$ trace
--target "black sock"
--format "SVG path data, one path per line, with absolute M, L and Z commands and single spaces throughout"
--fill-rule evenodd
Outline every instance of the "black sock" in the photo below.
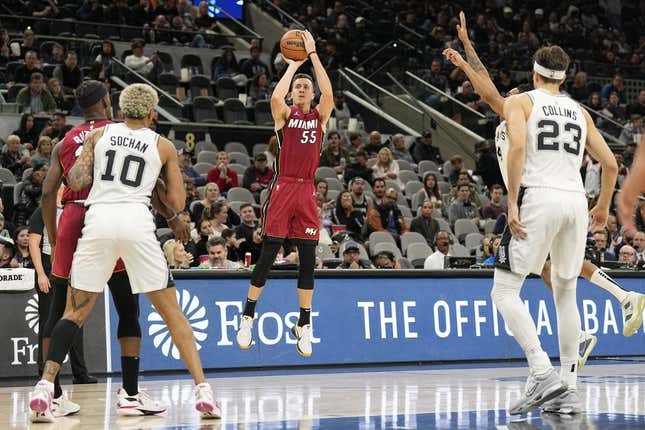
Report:
M 61 385 L 60 384 L 59 374 L 57 374 L 54 381 L 54 397 L 55 399 L 59 398 L 63 394 Z
M 139 359 L 139 357 L 123 356 L 122 355 L 121 360 L 123 383 L 123 387 L 128 394 L 133 396 L 138 394 Z
M 300 314 L 298 322 L 298 326 L 301 327 L 305 325 L 310 324 L 310 319 L 311 309 L 309 308 L 302 308 L 301 306 L 300 310 Z
M 258 301 L 247 298 L 245 306 L 243 313 L 243 315 L 248 316 L 252 318 L 254 318 L 255 308 L 257 302 Z

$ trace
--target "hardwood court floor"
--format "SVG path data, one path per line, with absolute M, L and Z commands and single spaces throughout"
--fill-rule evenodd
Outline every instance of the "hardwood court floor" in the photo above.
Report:
M 182 429 L 256 430 L 264 429 L 325 430 L 355 429 L 359 430 L 394 429 L 541 429 L 564 430 L 591 429 L 645 429 L 645 363 L 588 365 L 579 380 L 579 388 L 586 413 L 567 420 L 534 412 L 528 416 L 512 419 L 505 412 L 523 388 L 527 368 L 509 365 L 502 367 L 443 366 L 313 371 L 247 372 L 209 378 L 222 404 L 224 416 L 221 421 L 201 420 L 193 407 L 193 384 L 185 375 L 144 378 L 141 385 L 152 397 L 169 405 L 168 412 L 156 417 L 118 417 L 115 412 L 115 392 L 120 384 L 119 378 L 94 385 L 64 387 L 72 399 L 81 405 L 81 412 L 76 416 L 59 419 L 56 424 L 29 424 L 27 411 L 30 386 L 0 388 L 0 429 L 18 429 L 29 428 L 46 430 L 91 429 Z

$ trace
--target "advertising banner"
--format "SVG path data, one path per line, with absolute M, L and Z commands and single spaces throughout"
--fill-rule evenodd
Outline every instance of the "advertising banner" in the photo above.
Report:
M 256 308 L 257 314 L 254 325 L 254 344 L 249 350 L 241 350 L 234 341 L 248 286 L 248 279 L 176 279 L 178 300 L 195 333 L 204 368 L 223 368 L 298 365 L 407 362 L 522 358 L 523 354 L 490 299 L 492 278 L 408 278 L 317 279 L 312 315 L 314 340 L 312 358 L 298 356 L 290 328 L 299 316 L 295 279 L 274 279 L 269 281 Z M 583 329 L 599 337 L 594 355 L 609 356 L 645 355 L 644 329 L 630 338 L 622 337 L 622 317 L 620 304 L 603 290 L 581 279 L 578 284 L 578 300 Z M 141 364 L 141 370 L 183 369 L 184 365 L 165 325 L 143 294 L 141 300 L 141 322 L 143 334 Z M 527 279 L 521 294 L 535 321 L 543 345 L 550 356 L 557 356 L 557 319 L 550 290 L 538 279 Z M 641 278 L 617 279 L 627 289 L 645 292 L 645 281 Z M 118 371 L 120 364 L 116 339 L 112 336 L 111 367 Z M 111 331 L 115 334 L 117 320 L 113 306 L 110 312 Z

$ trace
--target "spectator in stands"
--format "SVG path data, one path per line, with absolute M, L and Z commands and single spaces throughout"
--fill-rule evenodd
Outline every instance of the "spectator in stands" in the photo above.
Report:
M 630 115 L 637 114 L 644 118 L 645 114 L 645 89 L 640 89 L 638 97 L 632 104 L 628 105 L 627 110 Z
M 637 265 L 638 263 L 636 251 L 632 246 L 628 245 L 624 245 L 619 252 L 619 257 L 618 262 L 623 263 L 633 266 Z
M 10 37 L 8 32 L 5 28 L 0 28 L 0 66 L 6 65 L 6 63 L 10 61 L 11 56 Z
M 517 86 L 517 83 L 512 80 L 510 73 L 507 69 L 500 69 L 494 82 L 494 83 L 500 94 L 507 94 L 509 91 Z
M 341 139 L 340 134 L 336 131 L 331 131 L 327 133 L 328 143 L 321 153 L 319 166 L 333 167 L 337 174 L 343 174 L 350 156 L 348 151 L 341 146 Z
M 238 239 L 236 236 L 235 229 L 229 229 L 231 228 L 223 230 L 221 237 L 225 240 L 225 242 L 227 249 L 227 253 L 228 259 L 235 262 L 239 262 L 243 261 L 243 256 L 239 250 L 241 243 L 244 239 Z
M 228 167 L 229 161 L 228 153 L 221 151 L 217 153 L 217 164 L 207 173 L 207 183 L 217 183 L 220 192 L 225 193 L 230 189 L 234 187 L 239 187 L 237 173 Z
M 368 225 L 368 229 L 370 233 L 376 231 L 388 231 L 398 241 L 400 236 L 408 230 L 401 212 L 397 204 L 398 196 L 398 192 L 393 188 L 388 188 L 383 197 L 380 204 L 376 204 L 372 210 L 368 211 L 367 221 Z
M 359 177 L 366 181 L 371 183 L 373 176 L 373 172 L 371 168 L 367 167 L 367 155 L 364 150 L 359 150 L 355 155 L 355 162 L 347 166 L 344 176 L 344 180 L 348 183 L 353 179 Z
M 31 174 L 23 183 L 23 187 L 19 197 L 18 202 L 13 209 L 13 223 L 16 225 L 23 225 L 28 221 L 32 214 L 39 205 L 42 191 L 42 184 L 48 169 L 47 165 L 43 163 L 32 163 L 33 170 Z
M 456 154 L 451 157 L 450 161 L 452 168 L 452 170 L 449 176 L 449 181 L 452 186 L 456 186 L 460 177 L 461 173 L 465 171 L 465 167 L 461 156 Z
M 160 63 L 159 57 L 156 53 L 149 57 L 143 55 L 144 42 L 140 39 L 134 39 L 131 44 L 132 54 L 127 56 L 124 61 L 125 65 L 140 74 L 149 79 L 156 76 L 155 68 L 159 68 L 158 64 Z
M 413 145 L 410 151 L 416 164 L 424 160 L 433 161 L 438 164 L 443 164 L 443 160 L 441 155 L 439 149 L 432 144 L 432 132 L 429 130 L 424 132 L 421 138 L 417 139 Z
M 31 159 L 29 155 L 23 155 L 21 151 L 21 143 L 20 138 L 16 135 L 9 135 L 6 140 L 6 143 L 2 149 L 1 159 L 1 166 L 11 171 L 16 177 L 19 182 L 23 171 L 23 170 L 31 166 Z
M 434 244 L 435 252 L 426 258 L 424 265 L 424 269 L 429 270 L 443 270 L 444 268 L 445 257 L 450 255 L 450 237 L 449 233 L 443 230 L 441 230 L 436 233 L 434 240 Z
M 618 227 L 616 216 L 609 214 L 607 221 L 607 231 L 609 235 L 610 241 L 609 246 L 614 252 L 616 255 L 615 249 L 621 245 L 622 245 L 623 239 L 621 231 Z
M 588 78 L 587 73 L 583 71 L 579 71 L 575 76 L 573 82 L 568 86 L 568 92 L 572 98 L 576 100 L 581 102 L 585 102 L 589 97 L 591 93 L 588 84 Z
M 601 261 L 616 261 L 616 256 L 613 250 L 609 246 L 609 234 L 605 231 L 597 231 L 593 233 L 594 242 L 595 250 L 599 253 Z
M 442 71 L 442 62 L 439 58 L 432 59 L 430 70 L 423 73 L 421 73 L 421 78 L 432 85 L 443 91 L 449 90 L 449 87 L 447 79 L 445 75 Z M 435 92 L 428 90 L 427 91 L 424 85 L 422 96 L 427 104 L 434 107 L 438 106 L 440 102 L 440 98 Z
M 278 141 L 277 137 L 274 135 L 270 137 L 270 138 L 267 145 L 267 149 L 264 152 L 267 157 L 267 161 L 269 166 L 274 166 L 274 164 L 278 149 Z
M 216 80 L 221 77 L 228 77 L 234 80 L 238 86 L 245 86 L 248 80 L 247 76 L 240 72 L 239 65 L 234 53 L 234 47 L 223 47 L 224 51 L 220 58 L 214 63 L 212 72 L 213 80 Z
M 482 203 L 478 193 L 477 189 L 474 185 L 467 171 L 462 171 L 458 177 L 457 185 L 450 190 L 448 200 L 448 204 L 452 203 L 458 196 L 459 187 L 462 185 L 468 185 L 470 189 L 471 193 L 471 201 L 478 209 L 482 207 Z
M 18 227 L 14 233 L 15 253 L 10 265 L 13 268 L 28 268 L 33 269 L 34 267 L 29 251 L 29 238 L 28 227 L 23 224 Z
M 632 240 L 632 244 L 637 253 L 637 259 L 639 263 L 645 262 L 645 232 L 637 231 L 634 235 Z
M 601 97 L 605 100 L 609 100 L 612 93 L 616 92 L 619 99 L 619 103 L 626 103 L 626 97 L 625 93 L 624 82 L 622 76 L 617 74 L 613 77 L 611 82 L 603 86 L 601 90 Z
M 158 4 L 154 12 L 155 16 L 161 15 L 165 16 L 169 22 L 173 17 L 178 15 L 178 11 L 176 5 L 176 0 L 165 0 L 162 4 Z
M 11 61 L 17 61 L 25 58 L 27 52 L 32 51 L 37 52 L 38 48 L 36 44 L 35 38 L 35 34 L 31 27 L 27 27 L 23 33 L 23 38 L 22 43 L 16 42 L 10 43 L 11 53 Z
M 176 32 L 171 35 L 173 42 L 185 45 L 189 44 L 193 47 L 205 47 L 205 38 L 200 34 L 189 33 L 193 31 L 192 24 L 192 19 L 185 19 L 180 16 L 176 16 L 172 18 L 171 24 L 171 28 L 176 31 Z M 180 5 L 184 0 L 180 0 Z M 188 24 L 189 20 L 191 24 Z
M 186 251 L 183 244 L 179 241 L 174 239 L 168 239 L 163 245 L 163 251 L 170 269 L 189 269 L 194 259 L 194 256 Z
M 22 143 L 25 147 L 30 148 L 34 148 L 37 144 L 39 136 L 36 130 L 35 125 L 33 114 L 29 113 L 24 113 L 21 117 L 20 125 L 18 130 L 15 130 L 12 134 L 16 135 L 20 138 L 18 143 Z
M 197 16 L 194 21 L 195 26 L 199 29 L 202 30 L 212 29 L 216 23 L 216 18 L 209 15 L 208 7 L 208 3 L 206 1 L 202 1 L 199 3 Z
M 65 52 L 63 46 L 55 42 L 51 47 L 51 51 L 49 54 L 43 53 L 43 59 L 42 57 L 43 62 L 47 64 L 56 65 L 63 64 L 65 60 Z
M 487 258 L 482 261 L 482 264 L 489 265 L 493 265 L 495 261 L 495 257 L 497 253 L 497 251 L 501 242 L 501 237 L 502 236 L 498 235 L 491 239 L 490 238 L 489 248 L 488 250 L 490 254 Z
M 623 161 L 625 165 L 627 168 L 631 168 L 634 158 L 637 146 L 637 142 L 628 142 L 624 152 L 623 153 Z
M 114 46 L 112 42 L 108 40 L 103 40 L 101 52 L 102 53 L 98 54 L 92 66 L 90 73 L 92 79 L 104 81 L 111 75 L 114 62 L 115 54 L 116 54 Z
M 127 25 L 132 19 L 132 13 L 125 0 L 113 0 L 113 4 L 109 7 L 107 9 L 104 16 L 106 22 L 112 24 L 123 25 Z
M 0 203 L 0 216 L 0 245 L 4 244 L 1 242 L 2 238 L 6 238 L 11 239 L 12 236 L 11 231 L 14 229 L 10 227 L 11 226 L 5 224 L 5 218 L 3 214 L 2 213 L 3 210 L 2 205 L 0 200 Z M 2 255 L 0 251 L 0 256 Z
M 483 219 L 496 219 L 502 214 L 507 212 L 507 206 L 503 204 L 502 200 L 503 196 L 503 189 L 501 185 L 496 184 L 491 187 L 490 196 L 490 202 L 482 208 L 482 215 Z
M 38 18 L 56 18 L 60 12 L 57 6 L 57 2 L 54 0 L 30 0 L 27 4 L 26 12 L 28 16 L 32 16 Z
M 220 237 L 223 231 L 230 227 L 226 224 L 228 219 L 228 211 L 229 209 L 226 201 L 217 201 L 209 208 L 205 210 L 202 216 L 206 219 L 209 219 L 211 223 L 212 231 L 211 237 Z
M 249 92 L 249 100 L 248 104 L 253 105 L 256 101 L 261 100 L 270 100 L 272 90 L 270 86 L 269 75 L 263 72 L 257 75 L 253 80 L 250 87 Z
M 374 195 L 373 203 L 376 205 L 380 205 L 383 198 L 385 194 L 386 188 L 386 181 L 382 178 L 375 178 L 372 183 L 372 191 Z
M 638 144 L 640 139 L 645 131 L 643 124 L 643 116 L 635 112 L 630 115 L 629 121 L 625 124 L 619 137 L 619 140 L 624 143 L 627 144 L 631 142 Z
M 465 104 L 471 108 L 477 111 L 483 112 L 482 103 L 479 95 L 474 92 L 474 89 L 470 81 L 467 80 L 462 83 L 461 92 L 457 93 L 454 97 L 461 102 Z
M 428 200 L 424 201 L 418 216 L 411 221 L 410 230 L 412 232 L 420 233 L 427 241 L 428 245 L 432 245 L 435 235 L 439 230 L 438 222 L 432 217 L 433 205 L 431 201 Z
M 380 251 L 374 258 L 374 266 L 378 269 L 401 269 L 400 262 L 396 261 L 395 257 L 391 252 L 387 251 Z
M 351 117 L 351 113 L 345 101 L 343 92 L 337 92 L 334 96 L 334 106 L 333 115 L 337 121 L 337 129 L 346 129 L 348 126 L 349 120 Z
M 249 189 L 253 194 L 256 201 L 260 203 L 260 195 L 262 191 L 268 187 L 273 177 L 274 173 L 272 169 L 268 167 L 267 158 L 263 152 L 256 154 L 253 165 L 248 167 L 244 172 L 243 183 L 244 188 Z
M 343 253 L 343 261 L 338 267 L 338 269 L 349 269 L 353 270 L 360 269 L 373 269 L 374 267 L 370 262 L 366 260 L 362 260 L 360 257 L 360 250 L 358 244 L 350 241 L 346 243 Z
M 189 246 L 194 251 L 193 255 L 197 258 L 197 262 L 201 256 L 207 255 L 207 244 L 208 240 L 212 237 L 212 229 L 210 221 L 206 219 L 201 219 L 199 223 L 196 224 L 196 228 L 191 233 L 191 237 L 192 239 Z M 195 261 L 193 261 L 193 266 L 197 265 Z
M 494 263 L 494 255 L 492 247 L 495 236 L 494 234 L 486 234 L 481 238 L 480 243 L 481 256 L 477 260 L 483 264 L 490 264 L 486 262 L 492 255 Z
M 14 251 L 14 242 L 12 238 L 8 237 L 0 236 L 0 268 L 11 268 L 11 263 L 13 259 Z
M 141 27 L 153 21 L 155 17 L 154 10 L 150 4 L 150 0 L 139 0 L 137 5 L 132 8 L 132 12 L 129 17 L 129 22 L 126 23 L 132 26 Z
M 99 1 L 100 0 L 84 0 L 82 5 L 78 12 L 78 16 L 81 21 L 97 22 L 101 22 L 103 19 L 103 7 Z
M 369 136 L 368 144 L 365 146 L 364 150 L 371 156 L 375 156 L 384 146 L 380 132 L 376 131 L 372 131 Z
M 471 202 L 471 188 L 467 185 L 460 185 L 458 188 L 458 194 L 456 199 L 451 204 L 448 210 L 449 217 L 449 221 L 453 226 L 457 219 L 469 219 L 477 226 L 479 226 L 480 217 L 478 208 Z
M 269 74 L 269 67 L 260 58 L 260 48 L 257 46 L 251 46 L 250 51 L 250 58 L 245 61 L 242 67 L 241 72 L 243 73 L 250 79 L 262 73 Z
M 228 260 L 228 254 L 226 244 L 224 239 L 220 237 L 214 237 L 209 240 L 207 245 L 208 251 L 208 260 L 200 264 L 199 268 L 210 269 L 237 270 L 243 268 L 239 263 Z
M 350 145 L 349 152 L 350 156 L 354 156 L 360 151 L 364 152 L 368 155 L 365 149 L 365 144 L 363 140 L 363 135 L 359 132 L 353 132 L 349 134 Z
M 259 226 L 253 230 L 252 236 L 250 241 L 246 240 L 240 243 L 240 252 L 243 256 L 248 252 L 250 252 L 252 256 L 251 259 L 251 264 L 255 264 L 259 258 L 262 250 L 263 237 L 262 236 L 262 228 Z
M 62 111 L 69 111 L 73 105 L 68 101 L 66 100 L 62 90 L 62 86 L 59 80 L 55 78 L 50 78 L 47 83 L 47 87 L 54 100 L 56 104 L 56 109 Z
M 28 51 L 25 55 L 24 60 L 25 60 L 24 64 L 19 67 L 15 70 L 14 77 L 14 82 L 26 84 L 30 83 L 32 74 L 38 73 L 42 75 L 42 71 L 39 65 L 37 53 L 36 51 Z
M 326 70 L 334 70 L 338 69 L 343 66 L 343 62 L 340 54 L 338 51 L 337 41 L 333 39 L 329 39 L 325 41 L 325 49 L 322 55 L 322 63 Z
M 76 52 L 68 50 L 64 64 L 57 66 L 52 75 L 59 80 L 63 87 L 63 92 L 66 94 L 73 94 L 75 89 L 80 85 L 83 79 L 83 75 L 82 72 L 78 66 L 78 58 Z
M 20 90 L 16 98 L 16 102 L 23 110 L 34 114 L 51 113 L 56 109 L 56 104 L 53 98 L 49 92 L 44 86 L 43 75 L 40 73 L 36 73 L 31 76 L 31 80 L 29 86 Z
M 406 161 L 410 163 L 414 163 L 414 161 L 407 147 L 406 148 L 405 138 L 402 134 L 398 133 L 391 137 L 393 146 L 392 153 L 395 159 L 402 160 Z
M 374 178 L 382 178 L 396 182 L 401 190 L 405 187 L 399 177 L 399 171 L 400 173 L 398 162 L 393 158 L 392 153 L 389 149 L 384 147 L 378 153 L 376 164 L 372 168 Z
M 610 93 L 608 102 L 602 111 L 603 114 L 607 116 L 620 123 L 624 123 L 627 118 L 627 113 L 625 108 L 622 105 L 621 107 L 618 93 L 614 91 Z
M 335 208 L 332 219 L 333 223 L 337 225 L 345 225 L 347 231 L 352 239 L 357 241 L 362 242 L 362 233 L 365 222 L 365 215 L 359 210 L 354 208 L 353 204 L 352 193 L 348 191 L 342 191 L 337 198 Z
M 496 184 L 503 184 L 503 178 L 500 169 L 495 150 L 495 147 L 493 143 L 489 141 L 482 141 L 475 145 L 476 155 L 477 153 L 476 169 L 475 173 L 481 177 L 485 185 L 489 188 Z
M 419 192 L 419 194 L 423 194 L 423 201 L 429 201 L 434 208 L 441 209 L 443 202 L 441 193 L 439 189 L 437 178 L 435 174 L 431 172 L 427 172 L 424 176 L 423 181 L 423 188 Z
M 53 115 L 49 125 L 41 132 L 41 136 L 47 136 L 52 139 L 56 139 L 61 140 L 65 137 L 66 133 L 74 127 L 66 123 L 66 115 L 61 112 L 55 112 Z
M 257 227 L 258 223 L 253 205 L 250 203 L 245 203 L 240 206 L 240 215 L 241 221 L 240 225 L 236 229 L 236 235 L 238 239 L 242 239 L 250 243 L 253 239 L 253 233 Z
M 352 202 L 354 209 L 359 210 L 364 217 L 366 217 L 369 210 L 372 209 L 374 204 L 371 198 L 364 193 L 365 181 L 361 176 L 357 176 L 350 180 L 348 185 L 351 192 Z
M 36 153 L 32 158 L 32 163 L 37 164 L 45 164 L 48 166 L 50 166 L 52 148 L 54 144 L 49 136 L 41 136 L 38 141 Z
M 645 231 L 645 203 L 641 203 L 638 207 L 638 209 L 636 213 L 635 222 L 637 230 L 641 231 Z
M 219 186 L 215 183 L 206 183 L 204 190 L 204 198 L 200 201 L 192 205 L 191 211 L 192 213 L 191 218 L 193 222 L 197 223 L 202 218 L 202 214 L 205 209 L 209 208 L 216 202 L 223 199 L 220 195 Z
M 183 147 L 179 152 L 179 164 L 183 177 L 184 183 L 191 183 L 197 186 L 204 186 L 206 183 L 206 179 L 197 172 L 194 168 L 192 164 L 192 160 L 194 153 L 190 151 Z

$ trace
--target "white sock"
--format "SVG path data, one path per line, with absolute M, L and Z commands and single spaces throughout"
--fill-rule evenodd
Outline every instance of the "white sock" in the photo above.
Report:
M 577 386 L 577 376 L 578 366 L 577 361 L 573 362 L 567 362 L 561 361 L 560 377 L 567 385 L 571 389 L 575 389 Z
M 520 298 L 519 293 L 525 277 L 503 270 L 495 269 L 494 276 L 494 283 L 491 296 L 495 304 L 515 338 L 526 354 L 529 366 L 533 372 L 538 374 L 543 373 L 551 368 L 551 363 L 546 353 L 542 350 L 534 322 L 529 312 Z
M 607 291 L 617 299 L 621 304 L 626 298 L 628 292 L 619 286 L 610 276 L 605 273 L 602 269 L 598 268 L 593 274 L 589 281 Z

